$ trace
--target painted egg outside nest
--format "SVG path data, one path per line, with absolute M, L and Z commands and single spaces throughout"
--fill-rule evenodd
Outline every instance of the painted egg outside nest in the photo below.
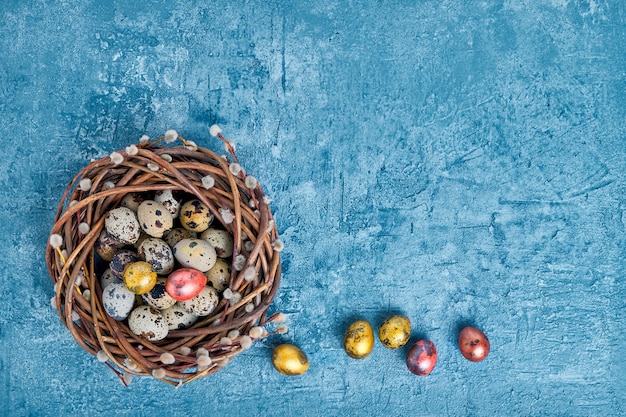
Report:
M 135 302 L 135 294 L 126 288 L 123 282 L 118 280 L 107 285 L 104 289 L 102 295 L 102 304 L 107 314 L 116 321 L 121 321 L 126 319 L 132 310 Z
M 209 286 L 205 286 L 197 296 L 185 301 L 180 301 L 180 305 L 188 312 L 197 316 L 207 316 L 213 312 L 219 303 L 219 296 L 217 290 Z
M 188 312 L 178 303 L 177 303 L 172 306 L 161 311 L 166 321 L 169 330 L 180 330 L 188 328 L 196 322 L 198 318 L 198 316 Z
M 175 258 L 185 267 L 196 269 L 202 272 L 205 272 L 211 269 L 215 264 L 217 257 L 215 250 L 207 241 L 200 239 L 195 239 L 184 239 L 177 243 L 172 250 Z
M 433 342 L 429 340 L 420 340 L 411 347 L 406 358 L 406 365 L 410 372 L 419 376 L 425 376 L 431 373 L 435 367 L 438 357 L 436 348 Z
M 137 254 L 139 258 L 151 264 L 155 273 L 162 275 L 167 275 L 173 271 L 175 263 L 172 251 L 165 241 L 157 238 L 146 238 L 137 249 Z
M 474 362 L 479 362 L 483 360 L 488 356 L 490 349 L 490 343 L 486 336 L 480 329 L 471 326 L 467 326 L 459 333 L 458 344 L 459 348 L 463 356 L 467 359 Z
M 194 199 L 183 204 L 180 209 L 179 221 L 184 229 L 193 232 L 203 232 L 210 226 L 214 219 L 214 216 L 208 207 L 198 199 Z
M 120 279 L 123 279 L 124 273 L 127 267 L 138 260 L 136 253 L 128 249 L 124 249 L 119 251 L 114 255 L 109 264 L 109 267 L 113 275 Z
M 166 290 L 166 278 L 158 277 L 155 286 L 149 291 L 141 295 L 144 302 L 148 305 L 154 308 L 159 310 L 163 310 L 169 308 L 175 304 L 176 300 L 169 295 Z
M 273 365 L 277 371 L 284 375 L 293 376 L 304 374 L 309 368 L 309 362 L 307 357 L 299 347 L 291 344 L 281 344 L 274 349 L 272 355 L 272 361 Z
M 154 238 L 161 238 L 165 233 L 173 228 L 173 219 L 170 212 L 161 204 L 153 200 L 145 200 L 139 205 L 137 213 L 138 221 L 145 233 Z
M 198 295 L 206 285 L 206 276 L 201 271 L 190 268 L 180 268 L 171 273 L 167 278 L 166 287 L 167 293 L 174 299 L 178 301 L 186 301 Z
M 128 318 L 128 324 L 130 329 L 133 333 L 150 341 L 156 341 L 164 339 L 168 335 L 169 329 L 165 319 L 159 311 L 147 305 L 143 305 L 136 308 L 131 312 Z
M 349 326 L 344 335 L 344 348 L 349 357 L 356 359 L 362 359 L 368 356 L 372 352 L 374 345 L 374 333 L 371 324 L 365 320 L 358 320 Z
M 181 227 L 176 227 L 178 228 L 174 228 L 164 235 L 163 240 L 172 248 L 179 242 L 184 239 L 189 238 L 196 238 L 197 234 L 189 231 Z
M 175 219 L 179 216 L 181 201 L 177 199 L 172 190 L 159 190 L 155 192 L 154 201 L 162 204 L 171 214 L 173 219 Z
M 411 333 L 411 323 L 407 316 L 400 315 L 394 315 L 383 322 L 379 329 L 379 338 L 384 346 L 391 349 L 397 349 L 405 345 L 409 341 Z
M 131 209 L 124 207 L 119 207 L 109 211 L 105 218 L 105 227 L 107 232 L 114 238 L 124 244 L 134 244 L 139 239 L 141 227 L 140 226 L 136 214 Z
M 153 271 L 152 266 L 150 263 L 143 261 L 138 261 L 128 266 L 124 273 L 124 283 L 129 290 L 134 293 L 139 295 L 144 294 L 151 290 L 155 285 L 157 281 L 157 273 Z
M 222 259 L 217 259 L 215 265 L 211 269 L 204 273 L 207 279 L 207 284 L 211 286 L 220 292 L 224 291 L 228 286 L 230 282 L 230 278 L 231 270 L 230 265 Z
M 114 255 L 121 249 L 126 245 L 114 237 L 103 228 L 94 246 L 97 254 L 99 255 L 101 259 L 107 262 L 110 262 Z
M 210 243 L 214 248 L 218 257 L 221 258 L 227 258 L 233 255 L 234 243 L 233 236 L 228 232 L 224 230 L 212 228 L 210 228 L 201 233 L 200 238 Z

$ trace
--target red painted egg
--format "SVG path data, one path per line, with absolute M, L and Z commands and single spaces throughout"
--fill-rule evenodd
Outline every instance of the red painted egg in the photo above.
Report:
M 406 358 L 406 365 L 410 372 L 419 376 L 425 376 L 431 373 L 435 367 L 437 360 L 437 351 L 433 342 L 429 340 L 420 340 L 411 347 Z
M 207 284 L 206 276 L 200 271 L 192 268 L 182 268 L 173 272 L 168 276 L 166 284 L 166 292 L 174 299 L 178 301 L 186 301 L 198 295 Z
M 489 353 L 490 349 L 490 342 L 482 331 L 472 326 L 468 326 L 463 328 L 459 335 L 458 342 L 459 349 L 464 357 L 469 360 L 475 362 L 479 362 L 485 359 Z

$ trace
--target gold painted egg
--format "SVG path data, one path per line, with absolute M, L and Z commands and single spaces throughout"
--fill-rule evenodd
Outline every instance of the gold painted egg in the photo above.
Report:
M 371 324 L 365 320 L 358 320 L 349 326 L 344 335 L 344 348 L 349 357 L 356 359 L 362 359 L 369 355 L 372 351 L 374 346 L 374 333 Z
M 309 362 L 306 356 L 302 350 L 296 346 L 291 344 L 281 344 L 275 348 L 272 354 L 272 362 L 277 371 L 284 375 L 293 376 L 304 374 L 309 369 Z
M 397 349 L 405 345 L 409 341 L 411 334 L 411 323 L 407 316 L 400 315 L 394 315 L 383 322 L 379 329 L 379 338 L 384 346 L 391 349 Z
M 143 261 L 139 261 L 133 263 L 126 268 L 124 272 L 124 284 L 130 291 L 136 294 L 144 294 L 153 289 L 157 281 L 157 273 L 153 271 L 152 266 L 150 263 Z

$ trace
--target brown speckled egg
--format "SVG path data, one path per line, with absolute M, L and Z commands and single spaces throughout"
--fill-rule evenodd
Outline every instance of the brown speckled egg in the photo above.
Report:
M 169 295 L 166 290 L 166 278 L 162 277 L 159 277 L 154 287 L 148 292 L 142 295 L 142 300 L 148 305 L 159 310 L 163 310 L 169 308 L 175 304 L 176 300 Z
M 127 249 L 124 249 L 117 252 L 113 257 L 109 263 L 109 267 L 113 275 L 121 280 L 123 278 L 124 272 L 127 267 L 138 260 L 137 254 Z
M 210 211 L 208 207 L 198 199 L 194 199 L 183 204 L 180 210 L 179 221 L 184 229 L 194 232 L 203 232 L 208 228 L 214 219 L 214 215 Z
M 218 257 L 223 258 L 227 258 L 232 256 L 234 244 L 233 237 L 230 233 L 224 230 L 217 229 L 213 228 L 209 228 L 201 234 L 200 238 L 209 242 L 214 248 Z
M 157 274 L 166 275 L 173 271 L 175 262 L 174 261 L 174 257 L 171 249 L 165 241 L 155 238 L 146 238 L 138 248 L 137 253 L 139 258 L 151 264 L 154 270 Z
M 221 259 L 217 259 L 213 267 L 203 274 L 207 277 L 207 283 L 218 291 L 220 292 L 225 290 L 228 286 L 230 282 L 231 269 L 228 263 Z
M 157 310 L 147 305 L 143 305 L 136 308 L 131 312 L 128 318 L 128 324 L 131 331 L 137 335 L 145 338 L 151 341 L 156 341 L 164 339 L 168 334 L 169 328 L 164 316 Z
M 103 228 L 94 246 L 97 254 L 105 261 L 109 262 L 117 252 L 119 250 L 125 246 L 125 244 L 114 237 Z
M 145 233 L 152 237 L 160 238 L 173 227 L 173 219 L 170 212 L 160 203 L 152 200 L 146 200 L 138 206 L 137 216 L 139 223 Z
M 107 232 L 115 239 L 125 244 L 134 244 L 139 238 L 141 228 L 135 213 L 127 207 L 119 207 L 109 211 L 105 219 L 105 227 Z
M 197 236 L 196 232 L 191 232 L 181 227 L 177 227 L 164 234 L 163 240 L 172 248 L 180 241 L 186 238 L 196 238 Z
M 217 258 L 215 250 L 207 241 L 200 239 L 183 239 L 175 245 L 172 251 L 176 259 L 185 267 L 196 269 L 202 272 L 205 272 L 211 269 L 214 265 Z
M 197 320 L 198 316 L 188 312 L 178 303 L 173 305 L 173 306 L 162 311 L 162 313 L 166 321 L 169 330 L 180 330 L 185 329 L 194 324 Z
M 180 211 L 181 201 L 177 199 L 172 190 L 159 190 L 155 192 L 154 201 L 161 203 L 170 213 L 175 220 L 178 216 Z
M 131 210 L 136 213 L 139 205 L 146 199 L 144 195 L 140 193 L 127 193 L 123 198 L 120 204 L 121 207 L 125 207 Z
M 180 305 L 188 312 L 198 316 L 207 316 L 212 313 L 219 303 L 219 297 L 217 291 L 213 287 L 205 286 L 199 294 L 188 300 L 180 302 Z

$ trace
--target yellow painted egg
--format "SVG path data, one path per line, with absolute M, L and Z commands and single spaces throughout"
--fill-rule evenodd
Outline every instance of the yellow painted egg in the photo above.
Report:
M 349 357 L 356 359 L 362 359 L 369 355 L 372 351 L 374 346 L 374 333 L 371 324 L 365 320 L 358 320 L 349 326 L 344 335 L 344 348 Z
M 306 356 L 302 350 L 296 346 L 291 344 L 281 344 L 274 349 L 272 356 L 272 362 L 276 370 L 282 374 L 290 376 L 294 376 L 303 374 L 309 369 L 309 362 Z
M 379 338 L 384 346 L 391 349 L 397 349 L 405 345 L 409 341 L 411 333 L 411 323 L 407 316 L 400 315 L 394 315 L 383 322 L 379 329 Z
M 144 294 L 153 289 L 157 281 L 157 273 L 153 271 L 152 266 L 150 263 L 143 261 L 139 261 L 133 263 L 126 268 L 124 272 L 124 284 L 130 291 L 136 294 Z

